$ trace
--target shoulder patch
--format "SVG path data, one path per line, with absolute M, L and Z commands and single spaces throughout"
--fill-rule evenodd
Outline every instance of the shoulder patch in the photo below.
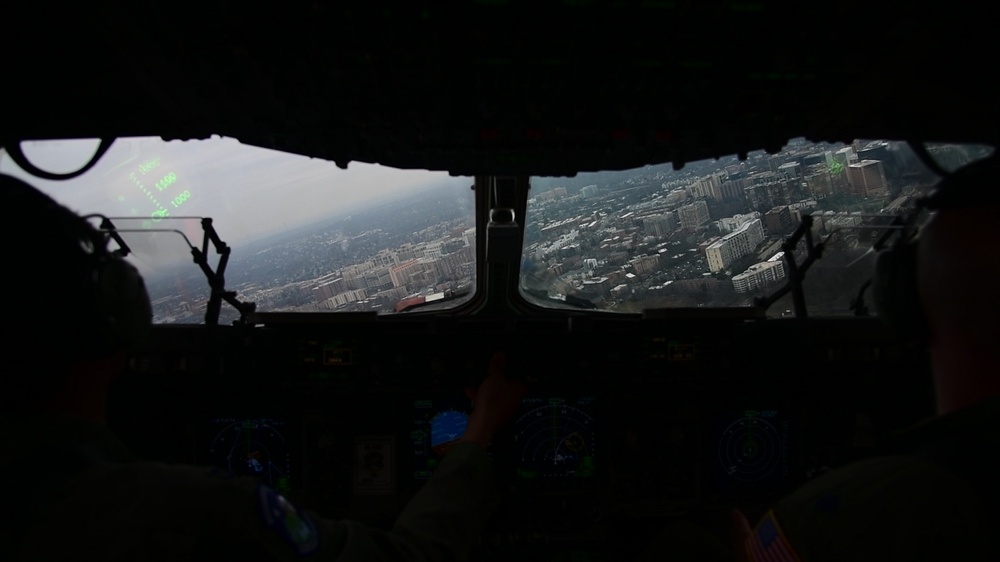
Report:
M 751 561 L 784 562 L 799 562 L 801 559 L 789 543 L 775 517 L 773 510 L 769 510 L 757 525 L 752 535 L 746 541 L 745 546 L 747 557 Z
M 298 555 L 305 556 L 315 553 L 319 546 L 319 537 L 316 527 L 307 514 L 297 508 L 285 498 L 267 486 L 259 485 L 257 489 L 257 497 L 260 511 L 265 527 L 279 535 L 284 541 L 291 545 Z

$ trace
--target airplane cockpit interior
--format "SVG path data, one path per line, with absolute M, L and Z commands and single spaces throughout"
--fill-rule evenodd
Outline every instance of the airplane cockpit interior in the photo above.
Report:
M 319 515 L 388 529 L 464 430 L 472 405 L 463 390 L 482 381 L 494 352 L 506 357 L 506 375 L 528 386 L 519 411 L 495 437 L 488 451 L 502 499 L 472 554 L 476 560 L 615 560 L 637 555 L 662 527 L 678 520 L 710 522 L 738 507 L 752 521 L 787 493 L 824 473 L 879 453 L 894 434 L 934 414 L 934 390 L 926 348 L 919 339 L 887 327 L 871 294 L 876 254 L 908 237 L 928 217 L 917 202 L 956 169 L 993 158 L 999 134 L 988 16 L 971 12 L 939 13 L 900 2 L 842 3 L 567 0 L 556 2 L 471 0 L 445 3 L 204 2 L 188 8 L 161 2 L 18 8 L 4 31 L 0 173 L 23 179 L 89 220 L 144 277 L 154 312 L 151 335 L 127 357 L 127 372 L 110 388 L 108 425 L 137 457 L 152 461 L 210 466 L 257 479 Z

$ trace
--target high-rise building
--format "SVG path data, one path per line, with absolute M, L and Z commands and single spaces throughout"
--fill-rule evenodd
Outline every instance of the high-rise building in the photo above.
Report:
M 738 175 L 730 174 L 729 179 L 721 184 L 720 187 L 721 194 L 723 199 L 732 201 L 737 200 L 744 200 L 746 195 L 744 191 L 746 184 L 745 180 L 741 177 L 736 177 Z
M 876 160 L 885 162 L 893 158 L 890 152 L 888 143 L 881 141 L 869 143 L 860 150 L 857 155 L 859 161 L 868 160 Z
M 837 194 L 845 194 L 849 193 L 849 185 L 847 177 L 847 167 L 851 164 L 857 162 L 857 158 L 852 147 L 845 147 L 834 152 L 832 159 L 829 164 L 832 191 Z
M 790 161 L 791 157 L 786 153 L 771 155 L 767 157 L 768 169 L 772 172 L 777 172 L 780 166 Z
M 427 258 L 422 258 L 417 260 L 416 266 L 405 271 L 404 274 L 407 278 L 404 284 L 413 288 L 434 285 L 437 281 L 436 266 L 438 260 Z
M 753 252 L 757 246 L 764 238 L 763 226 L 759 218 L 746 223 L 735 231 L 724 236 L 707 248 L 706 255 L 710 271 L 716 273 L 725 269 L 734 261 Z
M 835 151 L 832 159 L 843 167 L 846 168 L 849 164 L 854 163 L 858 160 L 856 153 L 853 147 L 847 146 Z
M 883 171 L 888 181 L 887 185 L 894 185 L 904 181 L 903 176 L 906 170 L 905 161 L 905 157 L 901 157 L 901 150 L 894 149 L 893 145 L 885 141 L 873 141 L 864 146 L 858 153 L 858 161 L 873 160 L 880 161 L 883 167 Z
M 713 236 L 703 241 L 698 244 L 697 249 L 699 253 L 702 257 L 706 257 L 707 253 L 707 248 L 713 244 L 720 239 L 720 236 Z
M 382 249 L 374 257 L 370 259 L 368 263 L 370 268 L 386 267 L 398 264 L 399 261 L 396 252 L 386 249 Z
M 822 151 L 809 154 L 803 157 L 802 162 L 802 166 L 805 168 L 819 164 L 825 164 L 827 160 L 828 156 L 832 156 L 829 151 Z
M 364 288 L 363 274 L 371 269 L 370 263 L 366 263 L 347 266 L 341 270 L 345 285 L 348 290 L 355 290 Z
M 789 233 L 795 226 L 789 207 L 785 206 L 777 206 L 773 208 L 764 215 L 764 224 L 769 235 L 783 235 Z
M 678 214 L 680 219 L 680 223 L 683 228 L 696 228 L 708 222 L 710 218 L 707 204 L 703 201 L 697 201 L 691 204 L 683 206 L 678 209 Z
M 434 241 L 423 244 L 424 257 L 430 259 L 435 259 L 439 258 L 444 254 L 443 249 L 444 243 L 440 241 Z
M 785 277 L 784 263 L 781 258 L 782 252 L 775 257 L 765 262 L 754 264 L 744 272 L 733 277 L 732 281 L 734 289 L 739 293 L 749 292 L 768 285 L 776 281 Z
M 710 182 L 710 197 L 717 201 L 722 200 L 723 196 L 721 189 L 722 184 L 727 180 L 727 174 L 722 171 L 718 171 L 707 177 Z
M 700 178 L 688 187 L 688 191 L 690 192 L 692 197 L 696 199 L 709 197 L 715 200 L 721 200 L 722 196 L 720 188 L 722 181 L 725 177 L 724 174 L 716 173 Z
M 747 177 L 748 185 L 754 186 L 768 184 L 778 180 L 780 176 L 779 176 L 774 172 L 767 171 L 755 173 Z
M 870 197 L 883 197 L 888 195 L 888 183 L 882 162 L 875 160 L 863 160 L 856 164 L 850 164 L 847 169 L 849 183 L 852 193 L 859 196 Z
M 643 227 L 647 235 L 659 237 L 665 237 L 675 231 L 677 227 L 677 222 L 672 211 L 667 213 L 643 218 Z
M 589 185 L 582 188 L 581 193 L 584 198 L 589 198 L 593 197 L 597 195 L 598 189 L 596 185 Z
M 363 277 L 365 288 L 369 289 L 373 293 L 393 287 L 392 281 L 390 276 L 389 267 L 380 267 L 380 268 L 366 272 Z
M 804 181 L 808 195 L 814 197 L 823 198 L 832 195 L 833 191 L 833 183 L 830 168 L 826 162 L 824 162 L 807 167 L 804 173 Z
M 346 285 L 344 279 L 342 277 L 325 281 L 320 283 L 313 287 L 311 291 L 316 301 L 324 301 L 346 290 Z
M 438 277 L 444 278 L 452 276 L 461 277 L 465 272 L 474 269 L 475 257 L 475 253 L 473 247 L 467 246 L 461 248 L 457 251 L 444 255 L 439 259 L 435 261 L 435 270 Z
M 675 189 L 668 193 L 665 199 L 667 204 L 671 205 L 685 201 L 690 197 L 688 192 L 684 189 Z
M 784 205 L 788 205 L 800 195 L 801 188 L 801 184 L 798 180 L 790 179 L 783 179 L 781 180 L 772 182 L 762 186 L 767 190 L 768 198 L 773 206 Z
M 766 185 L 760 184 L 755 185 L 750 185 L 744 189 L 745 196 L 751 207 L 755 209 L 769 208 L 773 206 L 769 191 Z
M 779 177 L 783 177 L 787 179 L 801 180 L 802 176 L 802 166 L 796 161 L 792 161 L 783 164 L 778 167 L 777 173 Z
M 751 213 L 743 214 L 737 214 L 731 217 L 721 219 L 716 222 L 721 233 L 728 233 L 732 232 L 744 224 L 753 220 L 762 218 L 760 212 L 756 211 L 752 211 Z
M 391 267 L 389 268 L 390 276 L 393 287 L 405 287 L 409 281 L 409 274 L 422 267 L 422 264 L 416 259 L 411 259 L 407 261 Z

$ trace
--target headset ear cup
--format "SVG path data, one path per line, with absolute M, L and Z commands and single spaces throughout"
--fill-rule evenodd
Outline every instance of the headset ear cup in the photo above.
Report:
M 149 334 L 153 316 L 150 300 L 142 278 L 136 268 L 121 258 L 109 257 L 99 265 L 99 280 L 101 305 L 108 317 L 108 321 L 110 325 L 109 344 L 126 349 L 133 348 L 145 342 Z
M 923 340 L 926 336 L 926 327 L 919 293 L 917 275 L 917 242 L 911 241 L 880 252 L 876 255 L 875 266 L 871 289 L 874 309 L 885 326 L 900 337 L 907 340 Z

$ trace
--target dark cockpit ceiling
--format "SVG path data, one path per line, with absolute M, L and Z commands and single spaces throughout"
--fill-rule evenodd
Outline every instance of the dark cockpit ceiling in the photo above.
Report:
M 557 2 L 475 0 L 466 2 L 326 3 L 305 1 L 245 4 L 213 1 L 188 10 L 164 2 L 63 6 L 57 12 L 26 4 L 5 17 L 4 137 L 22 139 L 155 135 L 183 139 L 222 135 L 255 145 L 346 163 L 358 160 L 395 167 L 447 170 L 457 175 L 496 174 L 568 175 L 671 161 L 676 164 L 760 149 L 778 150 L 789 138 L 847 142 L 860 137 L 996 144 L 999 118 L 988 69 L 996 50 L 986 29 L 991 18 L 951 3 L 926 9 L 904 2 L 841 2 L 830 4 L 760 0 L 743 2 L 568 0 Z

